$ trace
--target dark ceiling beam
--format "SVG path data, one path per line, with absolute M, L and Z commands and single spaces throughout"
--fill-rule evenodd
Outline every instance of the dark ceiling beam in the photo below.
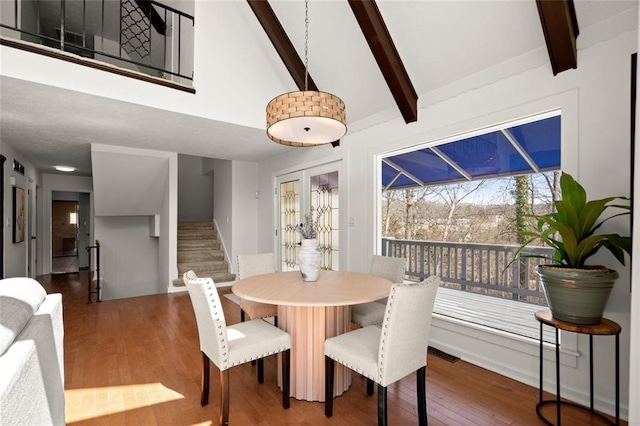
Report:
M 554 76 L 568 69 L 573 69 L 577 68 L 577 52 L 576 41 L 579 31 L 573 0 L 536 0 L 538 10 Z
M 267 0 L 247 0 L 248 3 L 273 45 L 300 91 L 305 90 L 305 66 L 279 21 Z M 318 91 L 317 86 L 309 74 L 308 77 L 308 90 Z
M 417 102 L 418 96 L 412 84 L 378 8 L 374 0 L 348 0 L 355 17 L 394 98 L 406 123 L 417 121 Z

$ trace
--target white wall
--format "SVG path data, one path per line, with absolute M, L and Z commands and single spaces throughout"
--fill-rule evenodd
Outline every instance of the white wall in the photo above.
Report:
M 204 170 L 213 170 L 214 182 L 214 218 L 231 272 L 235 274 L 237 254 L 258 253 L 258 227 L 259 201 L 266 192 L 259 192 L 259 199 L 255 198 L 255 193 L 258 189 L 258 164 L 250 162 L 223 160 L 207 160 Z M 261 251 L 272 251 L 272 247 Z
M 39 184 L 42 180 L 41 174 L 23 157 L 17 152 L 8 143 L 3 143 L 0 147 L 0 151 L 6 158 L 4 170 L 4 211 L 4 217 L 0 226 L 4 226 L 4 277 L 28 276 L 28 245 L 29 231 L 31 228 L 29 221 L 29 210 L 37 207 L 31 205 L 31 199 L 28 195 L 28 181 L 32 180 Z M 25 240 L 19 243 L 13 243 L 13 188 L 10 181 L 11 176 L 15 178 L 16 186 L 25 190 Z M 14 159 L 21 163 L 25 168 L 24 176 L 18 173 L 13 171 L 13 163 Z
M 255 16 L 243 1 L 194 1 L 192 15 L 206 21 L 207 25 L 197 25 L 193 28 L 194 38 L 194 76 L 193 85 L 198 91 L 194 94 L 176 90 L 168 90 L 164 87 L 55 59 L 0 45 L 0 55 L 3 59 L 2 75 L 137 104 L 230 123 L 261 128 L 264 124 L 264 114 L 262 108 L 248 109 L 243 96 L 238 96 L 238 87 L 233 85 L 220 85 L 216 82 L 223 81 L 253 79 L 261 58 L 266 56 L 274 63 L 280 63 L 279 57 L 260 26 L 248 25 L 246 31 L 238 31 L 237 22 L 255 22 Z M 264 84 L 252 90 L 261 90 L 260 96 L 265 106 L 275 93 L 282 93 L 291 88 L 291 78 L 284 78 L 276 67 L 260 68 L 260 79 Z M 219 65 L 227 63 L 243 63 L 247 65 L 240 69 Z M 225 99 L 225 102 L 211 102 L 211 99 Z M 14 3 L 2 1 L 3 8 Z M 233 34 L 234 42 L 229 43 L 229 34 Z M 238 45 L 245 46 L 242 50 L 236 49 Z M 230 74 L 242 72 L 240 76 Z M 183 60 L 187 54 L 183 52 Z
M 223 251 L 227 260 L 232 260 L 232 255 L 233 243 L 232 239 L 233 233 L 232 227 L 233 213 L 233 207 L 232 169 L 232 161 L 228 160 L 207 160 L 207 170 L 213 170 L 214 200 L 213 199 L 214 210 L 214 219 L 222 246 Z
M 104 299 L 128 297 L 165 292 L 172 288 L 172 281 L 177 278 L 177 216 L 178 162 L 176 153 L 92 144 L 93 179 L 96 203 L 95 234 L 101 245 L 101 265 Z M 157 214 L 159 222 L 159 235 L 154 235 L 150 230 L 150 222 Z
M 204 158 L 186 155 L 178 155 L 178 221 L 212 221 L 213 217 L 213 176 L 212 172 L 205 172 L 203 168 Z
M 160 217 L 160 224 L 159 249 L 158 253 L 160 282 L 169 290 L 173 287 L 172 280 L 178 278 L 177 257 L 177 232 L 178 168 L 178 162 L 177 155 L 171 155 L 169 158 L 168 172 L 165 178 L 165 189 Z
M 91 156 L 96 215 L 107 216 L 150 215 L 158 214 L 162 210 L 162 206 L 164 194 L 167 189 L 165 179 L 169 169 L 170 159 L 178 154 L 164 151 L 126 148 L 118 146 L 102 145 L 93 143 L 91 147 Z
M 95 217 L 96 227 L 96 235 L 101 244 L 100 263 L 101 271 L 102 299 L 104 300 L 163 293 L 167 292 L 167 286 L 159 277 L 159 240 L 149 236 L 149 222 L 147 216 L 122 216 L 106 217 Z
M 366 123 L 352 123 L 339 148 L 323 147 L 298 150 L 288 155 L 260 162 L 259 180 L 261 192 L 272 186 L 274 176 L 293 166 L 325 162 L 332 156 L 340 156 L 345 160 L 346 176 L 342 183 L 349 191 L 349 201 L 342 213 L 355 218 L 356 226 L 346 229 L 349 246 L 347 269 L 365 272 L 377 245 L 375 216 L 377 187 L 376 180 L 378 166 L 374 159 L 378 154 L 423 143 L 557 108 L 562 108 L 562 169 L 572 173 L 585 187 L 591 199 L 614 195 L 630 195 L 629 143 L 630 55 L 638 49 L 636 30 L 612 39 L 585 31 L 579 36 L 587 42 L 579 49 L 578 68 L 553 76 L 546 51 L 540 50 L 435 91 L 420 96 L 419 122 L 406 125 L 397 112 L 381 125 L 371 126 Z M 538 367 L 537 341 L 515 341 L 502 335 L 435 318 L 431 340 L 435 346 L 489 369 L 537 387 Z M 629 300 L 630 286 L 629 266 L 620 265 L 606 252 L 594 260 L 615 267 L 620 273 L 605 315 L 622 326 L 621 345 L 621 393 L 622 413 L 625 417 L 629 406 L 629 335 L 639 331 L 631 328 Z M 579 357 L 563 356 L 564 365 L 562 375 L 563 396 L 588 404 L 588 338 L 571 334 L 563 342 L 570 347 L 574 345 Z M 595 343 L 595 392 L 597 408 L 612 412 L 614 399 L 613 360 L 614 344 L 612 339 Z M 274 211 L 273 206 L 260 203 L 260 248 L 270 246 Z M 629 234 L 629 220 L 609 222 L 606 230 Z M 629 16 L 621 16 L 606 25 L 628 25 Z M 552 374 L 545 374 L 547 385 L 551 386 Z
M 78 245 L 79 249 L 78 254 L 78 264 L 80 268 L 88 268 L 89 266 L 88 251 L 85 249 L 95 243 L 89 239 L 91 235 L 89 230 L 93 229 L 93 218 L 92 211 L 90 207 L 90 194 L 86 193 L 79 193 L 79 215 L 78 238 Z
M 232 218 L 233 240 L 233 249 L 231 255 L 232 270 L 237 271 L 236 259 L 239 254 L 249 254 L 258 253 L 258 243 L 257 239 L 258 221 L 258 210 L 259 198 L 255 197 L 258 186 L 258 167 L 256 163 L 240 161 L 232 161 L 232 188 L 233 196 L 232 200 L 233 204 Z
M 640 257 L 636 256 L 632 262 L 632 276 L 631 281 L 635 291 L 631 291 L 631 314 L 630 323 L 634 325 L 634 332 L 630 333 L 630 359 L 637 360 L 640 356 L 640 332 L 637 325 L 640 324 L 640 290 L 637 283 L 640 282 Z M 637 108 L 637 100 L 636 103 L 636 114 L 635 118 L 636 122 L 634 170 L 633 175 L 634 182 L 633 207 L 634 211 L 639 211 L 640 207 L 640 150 L 638 146 L 640 139 L 640 108 Z M 640 363 L 631 361 L 629 375 L 629 401 L 640 401 Z M 640 404 L 629 404 L 629 415 L 628 419 L 630 425 L 640 425 Z M 633 230 L 633 253 L 640 253 L 640 228 L 636 218 L 636 224 Z M 636 77 L 636 87 L 640 87 L 640 72 Z M 640 31 L 638 34 L 638 46 L 640 46 Z M 640 8 L 638 20 L 640 21 Z

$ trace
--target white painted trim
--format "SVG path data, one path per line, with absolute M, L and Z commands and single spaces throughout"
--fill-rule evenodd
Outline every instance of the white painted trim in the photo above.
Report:
M 637 328 L 640 327 L 640 288 L 638 283 L 640 282 L 640 257 L 635 256 L 631 258 L 631 270 L 632 274 L 631 281 L 635 291 L 631 291 L 630 314 L 630 319 L 631 329 L 636 331 L 630 333 L 630 355 L 629 376 L 629 401 L 640 401 L 640 363 L 636 362 L 640 354 L 640 333 Z M 633 189 L 633 209 L 637 212 L 640 207 L 640 150 L 638 147 L 640 140 L 640 109 L 636 98 L 635 134 L 634 169 L 631 171 L 634 184 Z M 640 425 L 640 403 L 630 404 L 628 419 L 630 425 Z M 637 254 L 640 249 L 640 226 L 635 225 L 633 230 L 632 241 L 633 244 L 632 251 Z M 636 76 L 636 91 L 640 85 L 640 71 Z M 640 31 L 638 31 L 636 49 L 640 44 Z M 640 9 L 639 7 L 637 19 L 640 19 Z
M 337 171 L 339 178 L 339 206 L 340 211 L 339 215 L 340 239 L 339 260 L 340 270 L 348 270 L 348 238 L 349 226 L 348 215 L 349 211 L 348 206 L 348 171 L 346 166 L 348 162 L 347 155 L 332 155 L 328 157 L 323 157 L 321 161 L 311 161 L 299 164 L 295 166 L 277 170 L 271 173 L 271 177 L 272 187 L 275 192 L 272 206 L 273 216 L 274 220 L 272 224 L 272 229 L 279 229 L 279 217 L 280 201 L 278 191 L 281 182 L 290 175 L 301 180 L 301 190 L 305 190 L 305 185 L 304 181 L 309 178 L 311 173 L 323 173 L 327 171 Z M 279 242 L 281 237 L 272 232 L 273 242 L 273 250 L 276 255 L 277 269 L 280 270 L 281 263 Z M 301 214 L 305 213 L 304 206 L 309 204 L 308 194 L 301 192 L 300 196 L 301 210 Z
M 40 236 L 37 241 L 37 249 L 40 263 L 36 269 L 39 274 L 51 274 L 52 249 L 51 234 L 52 211 L 53 192 L 62 191 L 68 192 L 89 193 L 89 216 L 90 220 L 89 233 L 89 241 L 92 245 L 95 241 L 95 220 L 94 197 L 93 188 L 83 187 L 81 183 L 76 186 L 69 182 L 76 182 L 71 175 L 71 180 L 62 184 L 56 183 L 52 184 L 47 180 L 43 178 L 43 186 L 37 189 L 41 191 L 42 205 L 42 211 L 38 212 L 39 220 L 42 224 L 42 231 Z M 91 262 L 95 262 L 94 257 Z M 88 266 L 92 269 L 92 264 Z
M 430 345 L 465 361 L 526 384 L 538 389 L 539 383 L 539 341 L 523 337 L 454 319 L 433 313 Z M 553 344 L 544 344 L 544 389 L 555 394 L 555 349 Z M 589 402 L 589 389 L 579 389 L 562 382 L 561 394 L 563 398 L 588 406 Z M 577 359 L 583 357 L 588 358 L 588 355 L 561 348 L 561 378 L 563 369 L 577 368 Z M 594 401 L 596 409 L 615 416 L 615 401 L 611 398 L 601 398 L 596 393 Z M 620 415 L 624 420 L 628 414 L 628 407 L 624 401 L 620 401 Z M 481 344 L 486 344 L 489 349 L 485 350 Z M 479 344 L 469 343 L 471 339 Z
M 221 243 L 221 248 L 223 252 L 224 258 L 227 262 L 228 266 L 228 272 L 233 274 L 232 269 L 233 262 L 232 262 L 227 250 L 224 240 L 222 236 L 218 230 L 218 225 L 216 219 L 213 219 L 214 226 L 216 230 L 216 233 L 218 237 L 218 239 Z

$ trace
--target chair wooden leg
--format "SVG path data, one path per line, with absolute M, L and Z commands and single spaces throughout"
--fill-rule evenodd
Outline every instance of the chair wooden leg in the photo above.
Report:
M 329 357 L 325 356 L 325 417 L 332 417 L 333 411 L 333 399 L 334 377 L 334 370 L 335 364 L 334 360 Z
M 264 358 L 261 358 L 257 360 L 257 377 L 258 383 L 263 383 L 264 381 Z
M 221 397 L 220 414 L 220 426 L 227 426 L 229 423 L 229 369 L 220 372 L 220 393 Z
M 380 385 L 378 385 L 378 426 L 388 426 L 387 405 L 387 387 Z
M 417 381 L 417 400 L 418 414 L 419 426 L 427 426 L 428 424 L 427 412 L 426 397 L 426 365 L 417 370 L 417 375 L 416 373 Z
M 245 312 L 242 308 L 240 311 L 240 320 L 241 322 L 245 322 L 246 316 Z M 251 363 L 252 366 L 256 365 L 256 361 L 254 360 L 252 360 Z M 260 383 L 262 383 L 261 381 Z
M 210 373 L 210 361 L 207 355 L 202 351 L 202 358 L 201 383 L 201 406 L 204 406 L 208 404 L 209 395 Z
M 282 352 L 282 390 L 283 404 L 283 408 L 288 409 L 290 406 L 290 350 Z
M 372 396 L 374 392 L 374 383 L 372 379 L 367 378 L 366 387 L 367 391 L 367 395 Z

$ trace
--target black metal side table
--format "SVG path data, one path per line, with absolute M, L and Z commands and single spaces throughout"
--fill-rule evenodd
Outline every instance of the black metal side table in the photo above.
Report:
M 569 405 L 586 411 L 605 420 L 610 424 L 620 425 L 619 408 L 620 393 L 619 388 L 619 336 L 622 328 L 616 323 L 604 317 L 598 325 L 579 325 L 565 322 L 552 317 L 550 310 L 546 309 L 535 313 L 535 317 L 540 323 L 540 374 L 539 401 L 536 407 L 537 414 L 547 425 L 554 425 L 540 412 L 543 406 L 549 404 L 556 404 L 557 426 L 561 426 L 561 405 Z M 562 330 L 589 335 L 590 408 L 568 401 L 561 401 L 560 390 L 560 359 L 559 330 Z M 615 335 L 615 384 L 616 392 L 615 403 L 616 409 L 615 423 L 594 410 L 593 381 L 593 335 Z M 544 324 L 554 327 L 555 331 L 556 385 L 556 399 L 548 400 L 543 400 L 543 328 Z

